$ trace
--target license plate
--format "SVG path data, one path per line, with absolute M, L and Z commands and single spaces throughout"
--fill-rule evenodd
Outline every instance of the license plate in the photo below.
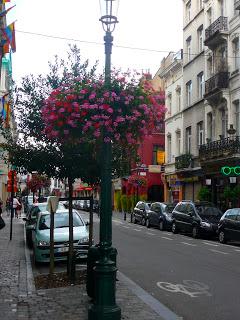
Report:
M 57 252 L 68 252 L 68 247 L 64 247 L 62 248 L 57 248 Z

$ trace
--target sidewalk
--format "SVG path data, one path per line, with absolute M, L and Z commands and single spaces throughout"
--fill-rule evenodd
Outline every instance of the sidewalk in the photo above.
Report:
M 36 290 L 34 284 L 31 267 L 29 269 L 29 256 L 25 250 L 24 231 L 24 225 L 22 219 L 13 219 L 13 234 L 12 241 L 9 241 L 10 227 L 10 220 L 4 212 L 3 217 L 7 225 L 0 232 L 0 320 L 41 320 L 45 319 L 58 320 L 88 320 L 88 309 L 90 305 L 90 300 L 86 293 L 85 285 L 81 285 L 43 290 Z M 179 319 L 176 315 L 162 305 L 120 272 L 117 287 L 116 300 L 121 309 L 122 315 L 122 319 L 127 320 L 175 320 Z

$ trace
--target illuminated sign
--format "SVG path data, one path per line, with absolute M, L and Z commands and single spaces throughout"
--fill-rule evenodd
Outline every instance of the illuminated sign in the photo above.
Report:
M 221 168 L 221 173 L 226 176 L 232 175 L 236 175 L 239 176 L 240 174 L 240 166 L 231 167 L 227 166 L 225 166 Z

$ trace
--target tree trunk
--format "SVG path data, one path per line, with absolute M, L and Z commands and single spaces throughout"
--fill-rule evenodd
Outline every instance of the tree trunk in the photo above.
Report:
M 72 206 L 73 188 L 73 180 L 70 176 L 68 179 L 69 189 L 69 246 L 68 265 L 68 276 L 71 281 L 74 281 L 75 276 L 74 263 L 73 259 L 74 259 L 73 240 L 73 217 Z

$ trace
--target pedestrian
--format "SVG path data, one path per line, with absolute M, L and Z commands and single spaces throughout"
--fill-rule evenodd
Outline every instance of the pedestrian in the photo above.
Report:
M 17 199 L 19 203 L 16 208 L 17 213 L 17 217 L 20 218 L 21 217 L 22 205 L 20 197 L 17 198 Z
M 11 211 L 11 199 L 9 196 L 6 201 L 6 206 L 7 216 L 9 216 Z
M 17 207 L 21 205 L 18 200 L 17 197 L 14 196 L 13 201 L 13 206 L 14 214 L 15 218 L 18 218 L 18 212 Z

